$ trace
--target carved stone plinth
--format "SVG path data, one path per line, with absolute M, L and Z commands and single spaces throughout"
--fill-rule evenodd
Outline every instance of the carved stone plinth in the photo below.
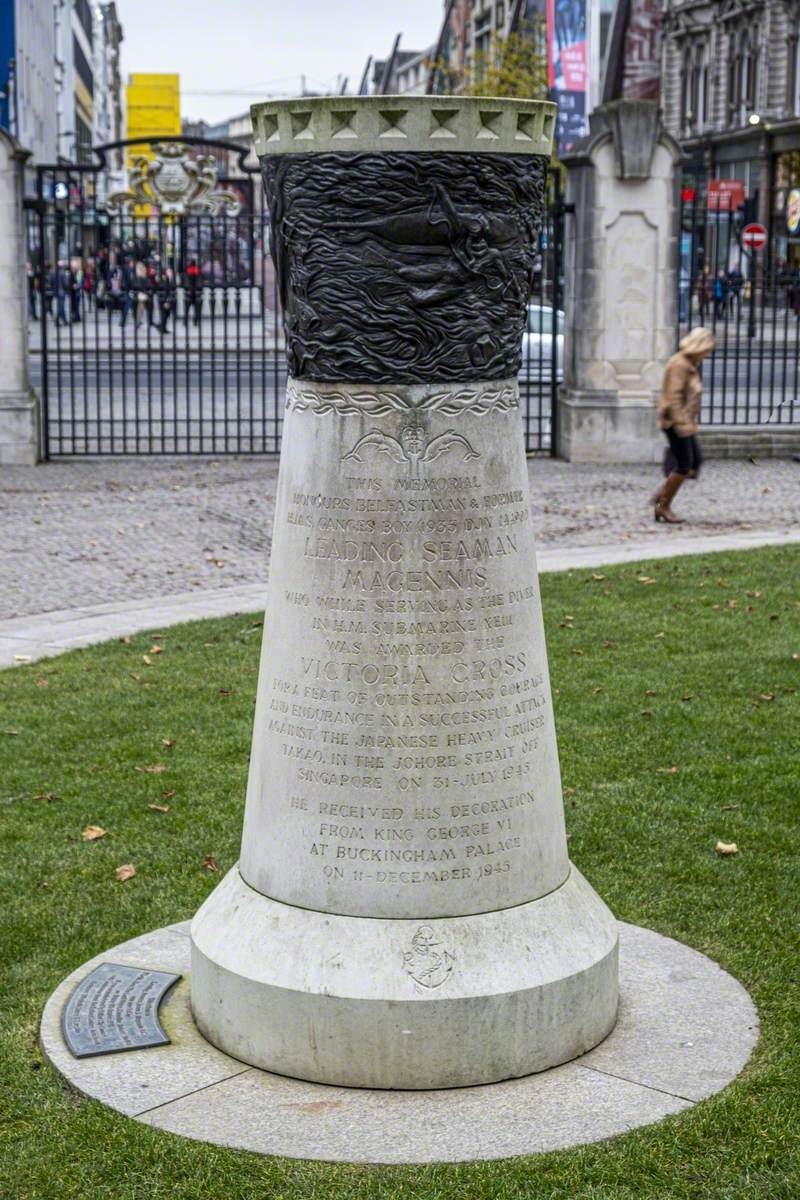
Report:
M 241 860 L 203 906 L 192 924 L 192 1004 L 201 1032 L 229 1054 L 265 1069 L 323 1082 L 386 1088 L 432 1088 L 481 1083 L 544 1069 L 588 1050 L 611 1031 L 617 1008 L 617 934 L 612 915 L 568 859 L 516 383 L 535 238 L 541 215 L 552 106 L 531 102 L 419 99 L 274 102 L 254 109 L 285 315 L 290 378 Z

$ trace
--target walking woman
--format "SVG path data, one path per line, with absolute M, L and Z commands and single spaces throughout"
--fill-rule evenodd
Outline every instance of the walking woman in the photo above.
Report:
M 670 523 L 681 523 L 682 519 L 672 512 L 671 503 L 686 478 L 696 478 L 703 459 L 697 437 L 699 422 L 702 386 L 698 366 L 714 350 L 715 340 L 713 334 L 703 326 L 692 329 L 681 341 L 679 350 L 667 363 L 658 404 L 657 419 L 669 442 L 670 471 L 662 486 L 653 498 L 655 520 Z

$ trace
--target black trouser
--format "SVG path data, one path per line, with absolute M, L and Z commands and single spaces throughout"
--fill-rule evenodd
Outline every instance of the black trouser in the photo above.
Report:
M 671 453 L 675 461 L 672 468 L 675 473 L 685 477 L 698 474 L 703 458 L 698 439 L 695 435 L 681 436 L 672 428 L 667 428 L 664 432 L 668 440 Z

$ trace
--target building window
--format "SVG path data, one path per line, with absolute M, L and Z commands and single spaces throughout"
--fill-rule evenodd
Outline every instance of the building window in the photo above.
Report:
M 75 71 L 83 83 L 90 95 L 94 96 L 94 90 L 93 71 L 76 37 L 73 34 L 73 54 Z
M 78 18 L 91 46 L 93 43 L 93 26 L 92 11 L 88 0 L 75 0 L 75 10 Z
M 92 141 L 91 130 L 88 125 L 76 111 L 74 115 L 75 127 L 75 159 L 78 164 L 85 165 L 92 163 Z
M 800 35 L 795 32 L 790 35 L 788 42 L 788 113 L 800 114 Z
M 728 111 L 730 122 L 741 125 L 745 124 L 750 113 L 755 112 L 758 81 L 758 31 L 757 27 L 751 31 L 745 30 L 735 32 L 729 36 L 728 91 Z
M 690 136 L 704 129 L 708 123 L 710 109 L 709 92 L 710 82 L 709 53 L 707 44 L 697 44 L 687 48 L 684 54 L 681 76 L 681 101 L 684 136 Z
M 505 5 L 502 1 L 497 4 L 496 11 L 496 26 L 499 30 L 503 28 L 505 23 Z

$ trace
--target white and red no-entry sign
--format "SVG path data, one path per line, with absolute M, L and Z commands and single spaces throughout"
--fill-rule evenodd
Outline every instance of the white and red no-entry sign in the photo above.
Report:
M 746 248 L 754 250 L 759 250 L 763 248 L 767 239 L 767 230 L 761 223 L 750 223 L 743 228 L 742 235 L 742 243 Z

